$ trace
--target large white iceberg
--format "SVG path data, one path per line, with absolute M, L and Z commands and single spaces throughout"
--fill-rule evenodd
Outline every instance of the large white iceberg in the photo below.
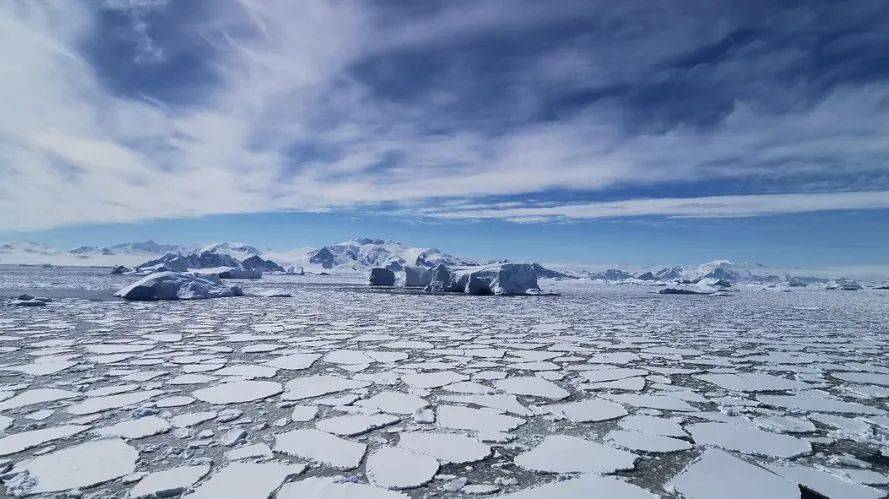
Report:
M 510 295 L 539 294 L 540 290 L 537 281 L 537 272 L 531 264 L 504 263 L 455 270 L 451 275 L 445 290 L 453 292 L 461 292 L 469 294 L 484 295 L 488 294 L 497 295 Z M 434 284 L 439 276 L 435 275 L 432 280 Z
M 238 286 L 227 286 L 215 275 L 198 276 L 190 274 L 166 271 L 151 274 L 120 290 L 114 295 L 130 300 L 160 300 L 201 299 L 240 296 L 244 293 Z
M 430 284 L 432 280 L 432 273 L 429 269 L 422 267 L 405 265 L 403 270 L 404 272 L 404 287 L 424 287 Z
M 369 277 L 369 284 L 372 286 L 394 286 L 396 283 L 395 273 L 390 269 L 379 267 L 371 269 Z

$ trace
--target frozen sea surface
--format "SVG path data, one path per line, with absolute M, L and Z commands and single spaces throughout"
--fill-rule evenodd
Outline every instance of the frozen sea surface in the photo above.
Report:
M 650 287 L 543 281 L 560 296 L 522 297 L 435 296 L 367 289 L 360 276 L 271 276 L 242 284 L 247 291 L 283 290 L 292 297 L 243 297 L 195 301 L 138 303 L 112 299 L 109 294 L 133 278 L 107 275 L 107 269 L 0 267 L 0 297 L 26 291 L 55 299 L 42 308 L 0 307 L 0 496 L 53 497 L 68 490 L 86 497 L 192 496 L 197 497 L 408 497 L 504 494 L 520 497 L 786 497 L 880 498 L 889 490 L 889 292 L 877 290 L 850 292 L 798 289 L 789 292 L 747 288 L 727 296 L 657 295 Z

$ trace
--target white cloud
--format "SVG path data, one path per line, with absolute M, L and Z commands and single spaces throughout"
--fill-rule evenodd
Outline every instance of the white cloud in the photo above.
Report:
M 408 48 L 420 48 L 491 30 L 518 30 L 580 12 L 546 8 L 538 17 L 481 6 L 466 9 L 451 8 L 422 22 L 383 26 L 366 3 L 241 0 L 237 5 L 218 3 L 211 18 L 190 28 L 208 44 L 217 79 L 194 103 L 162 103 L 112 92 L 82 52 L 84 40 L 96 40 L 102 28 L 88 2 L 0 2 L 0 55 L 9 69 L 0 84 L 0 230 L 32 230 L 80 224 L 281 210 L 324 210 L 396 204 L 407 213 L 460 218 L 493 217 L 525 222 L 564 218 L 651 215 L 682 216 L 744 216 L 817 210 L 886 208 L 886 192 L 863 192 L 700 197 L 695 200 L 657 199 L 551 206 L 490 206 L 485 199 L 494 196 L 529 196 L 552 189 L 595 194 L 611 187 L 708 180 L 729 182 L 752 177 L 772 180 L 776 191 L 807 188 L 795 179 L 807 175 L 850 178 L 889 168 L 889 113 L 877 112 L 889 99 L 889 88 L 882 85 L 840 87 L 814 106 L 779 114 L 765 113 L 741 101 L 722 124 L 709 130 L 679 126 L 666 133 L 628 135 L 618 126 L 613 107 L 595 104 L 560 120 L 522 124 L 495 133 L 466 124 L 434 135 L 424 130 L 455 97 L 445 92 L 421 103 L 382 99 L 345 69 L 359 60 Z M 577 52 L 559 49 L 550 54 L 554 73 L 539 78 L 540 67 L 530 67 L 517 84 L 577 85 Z M 691 48 L 703 38 L 676 34 L 654 23 L 652 27 L 675 43 L 634 47 L 634 58 L 650 63 Z M 608 54 L 606 61 L 588 61 L 582 77 L 606 81 L 616 54 Z M 163 7 L 165 2 L 113 0 L 105 6 L 138 11 Z M 293 156 L 296 141 L 332 153 L 317 158 Z M 136 28 L 147 54 L 162 54 L 144 26 Z M 708 42 L 720 38 L 726 27 L 702 35 Z M 394 153 L 401 161 L 381 167 Z
M 590 203 L 498 208 L 494 209 L 458 209 L 428 214 L 435 217 L 457 219 L 502 219 L 521 223 L 548 221 L 556 219 L 578 220 L 583 219 L 659 216 L 686 218 L 732 218 L 779 214 L 843 210 L 889 209 L 889 191 L 864 191 L 809 194 L 769 194 L 674 198 L 638 199 Z

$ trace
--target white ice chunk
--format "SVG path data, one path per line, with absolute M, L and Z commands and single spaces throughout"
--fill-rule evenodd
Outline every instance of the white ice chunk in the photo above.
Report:
M 0 438 L 0 456 L 10 455 L 42 444 L 50 441 L 71 436 L 82 432 L 90 428 L 89 426 L 75 425 L 63 425 L 54 427 L 21 432 L 13 434 Z
M 313 477 L 285 484 L 276 495 L 276 499 L 309 499 L 313 498 L 334 499 L 406 499 L 410 497 L 402 493 L 385 489 L 371 485 L 351 482 L 338 482 L 331 478 L 317 478 Z
M 808 441 L 796 437 L 766 431 L 743 424 L 736 424 L 716 422 L 707 422 L 689 425 L 686 428 L 690 433 L 695 443 L 716 446 L 745 453 L 774 457 L 789 458 L 808 453 L 812 450 L 811 445 Z
M 101 436 L 116 436 L 128 439 L 138 439 L 166 432 L 170 430 L 171 426 L 165 419 L 155 416 L 148 416 L 146 417 L 130 420 L 122 421 L 115 424 L 94 430 L 93 432 Z
M 275 441 L 274 450 L 329 465 L 339 469 L 353 469 L 359 466 L 367 446 L 361 443 L 343 439 L 331 434 L 315 429 L 299 429 L 275 435 Z
M 387 391 L 378 393 L 367 399 L 360 400 L 354 403 L 354 405 L 378 410 L 389 413 L 405 415 L 411 415 L 416 411 L 429 406 L 429 403 L 424 399 L 416 395 L 397 392 Z
M 799 499 L 800 491 L 796 484 L 769 471 L 746 462 L 718 449 L 707 449 L 701 457 L 694 461 L 672 480 L 670 486 L 688 499 L 743 499 L 758 498 L 781 499 Z
M 18 474 L 27 473 L 28 480 L 21 480 L 21 488 L 15 491 L 25 494 L 35 494 L 60 491 L 78 488 L 86 488 L 113 480 L 133 472 L 138 458 L 138 450 L 115 438 L 87 442 L 50 453 L 38 456 L 30 460 L 17 464 L 11 472 Z
M 373 415 L 347 415 L 328 418 L 317 422 L 316 427 L 321 430 L 330 433 L 341 436 L 353 436 L 362 434 L 377 429 L 392 425 L 400 421 L 398 417 L 385 414 L 375 414 Z
M 616 430 L 607 434 L 606 440 L 613 442 L 617 446 L 633 450 L 658 453 L 674 452 L 693 448 L 692 444 L 686 441 L 670 437 L 643 433 L 631 430 Z
M 49 388 L 39 388 L 35 389 L 26 390 L 0 403 L 0 411 L 5 410 L 14 409 L 31 405 L 78 397 L 77 393 L 65 390 Z
M 499 389 L 511 394 L 520 395 L 533 396 L 555 400 L 559 400 L 569 397 L 570 393 L 557 385 L 545 379 L 533 376 L 527 377 L 512 377 L 495 381 L 495 386 Z
M 398 447 L 434 457 L 444 464 L 452 463 L 457 464 L 474 462 L 487 458 L 491 453 L 491 448 L 472 438 L 462 435 L 446 433 L 416 432 L 401 432 L 399 438 Z
M 476 409 L 458 406 L 440 405 L 437 409 L 437 421 L 439 425 L 446 428 L 472 430 L 486 432 L 506 432 L 514 429 L 525 423 L 524 419 L 502 414 L 496 410 L 488 408 Z
M 549 435 L 537 446 L 531 450 L 516 456 L 514 460 L 515 464 L 526 469 L 542 472 L 565 473 L 577 472 L 586 473 L 612 473 L 616 471 L 633 469 L 638 456 L 632 453 L 617 449 L 579 437 L 564 435 Z
M 282 388 L 280 383 L 269 381 L 235 381 L 194 391 L 192 395 L 198 399 L 213 404 L 226 404 L 244 402 L 263 399 L 277 394 L 282 392 Z
M 195 490 L 193 494 L 185 496 L 189 499 L 268 499 L 271 493 L 290 477 L 298 475 L 304 471 L 306 466 L 302 464 L 296 464 L 276 462 L 258 463 L 244 463 L 236 462 L 228 465 L 217 472 Z
M 282 400 L 300 400 L 343 391 L 353 389 L 363 388 L 372 384 L 370 382 L 346 379 L 341 377 L 329 375 L 318 375 L 308 377 L 298 378 L 290 381 L 285 384 L 285 392 L 282 396 Z
M 174 496 L 181 493 L 209 473 L 210 469 L 209 463 L 195 466 L 181 466 L 151 473 L 142 478 L 129 492 L 128 497 L 134 499 Z
M 438 461 L 433 457 L 416 453 L 397 447 L 383 447 L 372 453 L 367 460 L 366 465 L 368 480 L 382 487 L 392 489 L 403 489 L 419 487 L 432 480 L 439 467 Z
M 541 408 L 548 411 L 553 414 L 561 415 L 567 418 L 573 422 L 581 423 L 588 422 L 596 422 L 620 418 L 628 414 L 622 405 L 614 402 L 596 399 L 589 399 L 581 401 L 559 404 L 546 405 Z
M 577 478 L 540 485 L 528 488 L 508 494 L 498 496 L 499 499 L 587 499 L 593 498 L 622 499 L 656 499 L 660 497 L 639 487 L 615 478 L 592 475 L 583 475 Z
M 445 385 L 468 380 L 468 376 L 448 371 L 439 371 L 441 372 L 421 373 L 404 375 L 401 379 L 407 384 L 412 387 L 426 389 L 433 388 L 437 388 Z

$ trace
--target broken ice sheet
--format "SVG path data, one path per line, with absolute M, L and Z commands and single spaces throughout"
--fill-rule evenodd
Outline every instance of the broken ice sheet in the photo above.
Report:
M 531 450 L 517 456 L 514 460 L 515 464 L 526 469 L 544 472 L 567 473 L 573 472 L 592 473 L 611 473 L 621 470 L 633 469 L 639 456 L 632 453 L 587 440 L 579 437 L 564 435 L 549 435 L 542 442 Z
M 690 499 L 709 499 L 715 497 L 723 497 L 729 499 L 748 499 L 754 497 L 781 499 L 799 499 L 800 493 L 796 484 L 762 468 L 732 456 L 718 449 L 708 449 L 672 480 L 668 487 L 674 489 Z
M 123 476 L 132 472 L 135 468 L 139 452 L 119 439 L 103 439 L 80 444 L 35 457 L 29 460 L 17 463 L 11 472 L 16 475 L 5 483 L 8 491 L 20 495 L 62 491 L 69 489 L 91 487 Z
M 358 467 L 366 451 L 366 444 L 344 439 L 323 431 L 314 429 L 300 429 L 275 435 L 274 451 L 280 452 L 325 464 L 338 469 L 352 469 Z

